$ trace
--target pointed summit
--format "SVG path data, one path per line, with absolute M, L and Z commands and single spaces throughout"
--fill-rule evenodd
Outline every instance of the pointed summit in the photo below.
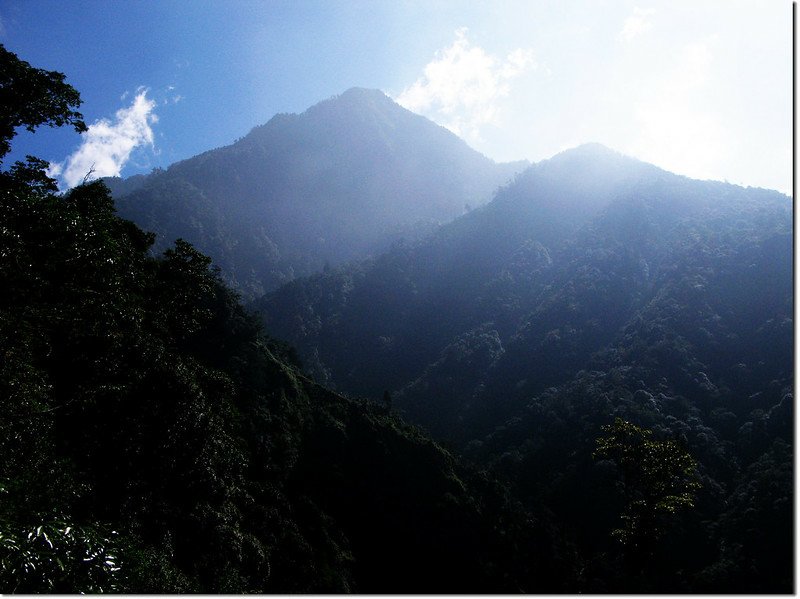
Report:
M 304 114 L 313 114 L 322 111 L 332 111 L 347 109 L 352 110 L 377 109 L 379 108 L 385 110 L 394 108 L 404 110 L 385 94 L 381 90 L 357 87 L 353 87 L 340 94 L 333 96 L 314 105 L 307 109 Z
M 489 201 L 497 188 L 525 166 L 518 164 L 497 164 L 474 150 L 453 133 L 401 107 L 378 89 L 351 88 L 298 114 L 278 114 L 266 124 L 256 128 L 240 141 L 174 165 L 161 175 L 148 179 L 136 190 L 118 199 L 119 214 L 158 234 L 159 249 L 181 236 L 213 258 L 224 274 L 247 298 L 259 295 L 299 275 L 315 273 L 327 263 L 333 265 L 379 252 L 401 237 L 413 238 L 464 213 L 465 205 L 476 207 Z
M 574 162 L 586 162 L 603 163 L 608 164 L 613 162 L 631 164 L 644 164 L 639 160 L 617 151 L 597 142 L 588 142 L 562 151 L 547 160 L 543 161 L 545 163 Z
M 387 100 L 394 103 L 385 93 L 377 89 L 357 87 L 352 87 L 335 98 L 337 98 L 343 101 L 364 101 L 373 100 L 385 101 Z

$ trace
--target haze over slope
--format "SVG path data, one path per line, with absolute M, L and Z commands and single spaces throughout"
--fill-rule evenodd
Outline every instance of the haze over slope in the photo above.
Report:
M 698 268 L 712 269 L 702 276 L 740 280 L 738 288 L 726 282 L 723 294 L 705 301 L 724 302 L 736 328 L 744 325 L 740 311 L 757 318 L 759 303 L 770 299 L 769 308 L 790 319 L 786 302 L 791 296 L 791 200 L 776 192 L 687 179 L 624 156 L 594 143 L 564 152 L 529 168 L 503 189 L 491 203 L 459 218 L 416 246 L 395 248 L 375 260 L 287 285 L 260 303 L 270 331 L 294 344 L 306 360 L 342 389 L 375 395 L 383 384 L 397 391 L 421 376 L 449 345 L 474 329 L 492 331 L 503 356 L 493 368 L 505 371 L 498 381 L 527 381 L 522 387 L 534 390 L 561 380 L 586 364 L 591 355 L 613 341 L 625 325 L 674 288 L 676 273 Z M 768 270 L 776 278 L 760 281 L 767 265 L 756 268 L 760 256 L 769 261 Z M 709 265 L 698 264 L 695 253 L 708 254 Z M 476 386 L 484 382 L 474 371 L 470 376 Z M 738 261 L 726 255 L 748 254 Z M 505 364 L 516 363 L 507 373 Z
M 355 89 L 297 115 L 281 115 L 238 142 L 151 175 L 108 182 L 144 225 L 162 231 L 162 255 L 152 251 L 155 235 L 118 216 L 111 193 L 102 181 L 84 182 L 61 194 L 51 176 L 61 167 L 29 155 L 25 162 L 5 162 L 18 129 L 67 124 L 86 133 L 81 149 L 114 128 L 105 120 L 86 126 L 79 95 L 61 73 L 36 69 L 0 46 L 0 92 L 7 100 L 0 116 L 0 403 L 0 592 L 609 593 L 790 593 L 795 589 L 793 523 L 794 515 L 793 204 L 779 193 L 681 177 L 592 143 L 524 169 L 485 205 L 466 211 L 477 188 L 501 170 L 447 133 L 399 109 L 379 93 Z M 227 277 L 249 297 L 303 271 L 318 273 L 293 280 L 244 307 L 207 256 L 177 235 L 207 243 Z M 696 132 L 681 141 L 713 154 L 714 140 Z M 468 51 L 467 62 L 491 66 L 492 58 Z M 555 95 L 546 94 L 562 118 L 570 119 Z M 433 228 L 447 211 L 462 215 Z M 463 69 L 454 65 L 438 72 L 447 78 Z
M 672 176 L 654 167 L 618 155 L 600 145 L 586 145 L 530 167 L 500 191 L 491 203 L 456 220 L 417 246 L 397 248 L 363 265 L 287 285 L 261 303 L 268 326 L 279 336 L 292 341 L 307 360 L 318 350 L 324 368 L 331 368 L 332 381 L 344 389 L 375 394 L 370 366 L 402 356 L 411 370 L 393 370 L 389 382 L 381 374 L 376 381 L 398 389 L 428 363 L 454 336 L 486 321 L 497 321 L 505 311 L 497 312 L 496 306 L 477 308 L 486 289 L 513 264 L 533 283 L 542 278 L 535 273 L 552 265 L 554 248 L 566 243 L 587 220 L 601 212 L 627 186 L 640 182 L 647 175 L 657 178 Z M 348 291 L 337 306 L 331 303 L 327 294 L 317 297 L 312 290 L 329 285 L 341 285 Z M 504 336 L 514 334 L 516 323 L 509 322 L 502 327 Z M 370 318 L 372 304 L 374 313 L 392 317 Z M 354 355 L 348 355 L 351 339 Z M 359 364 L 354 372 L 348 364 Z
M 109 180 L 121 215 L 158 234 L 157 250 L 181 236 L 211 256 L 229 281 L 247 297 L 254 297 L 295 277 L 319 271 L 326 263 L 335 264 L 381 251 L 403 235 L 411 237 L 489 200 L 495 190 L 526 163 L 497 164 L 468 147 L 463 141 L 445 129 L 398 106 L 380 91 L 355 88 L 314 106 L 302 114 L 279 114 L 235 143 L 176 164 L 165 171 L 127 181 Z
M 683 178 L 595 145 L 586 145 L 530 167 L 488 205 L 456 220 L 417 246 L 394 249 L 376 260 L 285 286 L 260 304 L 270 331 L 294 344 L 319 376 L 345 390 L 376 396 L 384 385 L 400 394 L 409 415 L 441 434 L 457 438 L 466 433 L 453 428 L 470 405 L 490 404 L 494 420 L 501 419 L 498 402 L 524 397 L 565 380 L 589 364 L 594 353 L 620 344 L 642 318 L 663 319 L 662 306 L 678 303 L 683 311 L 667 320 L 666 337 L 697 336 L 688 319 L 702 330 L 727 335 L 724 354 L 707 348 L 698 368 L 723 388 L 735 364 L 757 362 L 777 380 L 790 376 L 789 350 L 767 339 L 791 319 L 791 201 L 779 193 Z M 480 367 L 468 368 L 450 355 L 457 347 L 469 353 L 481 345 Z M 693 292 L 706 321 L 684 309 Z M 760 346 L 760 361 L 747 354 Z M 692 340 L 696 350 L 705 345 L 702 339 Z M 782 358 L 765 360 L 774 351 Z
M 628 588 L 658 592 L 786 591 L 791 585 L 791 457 L 793 394 L 792 200 L 777 192 L 683 178 L 593 144 L 570 150 L 526 169 L 487 205 L 457 219 L 417 245 L 397 247 L 375 259 L 292 282 L 257 303 L 269 331 L 293 344 L 315 377 L 348 393 L 378 398 L 386 389 L 403 414 L 472 458 L 505 474 L 525 503 L 550 509 L 585 561 L 587 586 L 597 592 Z M 640 554 L 648 563 L 626 574 L 608 559 L 619 550 L 606 533 L 619 519 L 620 491 L 593 456 L 599 434 L 615 417 L 646 427 L 663 439 L 674 439 L 697 459 L 700 484 L 696 512 L 671 524 L 669 538 Z M 587 510 L 585 495 L 590 487 L 594 506 Z

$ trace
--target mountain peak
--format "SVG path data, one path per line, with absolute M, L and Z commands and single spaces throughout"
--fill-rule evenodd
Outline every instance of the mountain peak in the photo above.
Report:
M 662 171 L 657 167 L 622 153 L 596 142 L 589 142 L 563 151 L 546 160 L 537 163 L 541 168 L 561 170 L 565 169 L 591 177 L 595 176 L 610 177 L 614 174 L 627 178 L 635 173 Z
M 272 289 L 295 276 L 320 270 L 327 261 L 333 265 L 381 251 L 401 236 L 412 237 L 437 223 L 452 220 L 463 213 L 465 204 L 476 206 L 489 202 L 495 189 L 508 180 L 522 165 L 498 165 L 476 151 L 451 132 L 399 106 L 379 90 L 354 87 L 309 108 L 301 114 L 279 114 L 232 145 L 208 152 L 169 168 L 168 189 L 140 189 L 136 198 L 120 203 L 120 213 L 158 231 L 165 240 L 182 237 L 212 256 L 241 291 L 253 296 Z M 174 195 L 166 225 L 151 222 L 151 206 L 164 204 Z
M 626 156 L 598 142 L 589 142 L 564 150 L 553 156 L 552 159 L 579 158 L 627 158 Z
M 384 108 L 391 107 L 397 109 L 401 108 L 395 102 L 380 90 L 358 87 L 353 87 L 348 89 L 339 95 L 335 95 L 312 106 L 306 110 L 306 114 L 312 114 L 316 112 L 331 110 L 340 110 L 343 108 L 350 110 L 363 110 L 366 108 L 375 108 L 380 107 Z
M 377 89 L 358 87 L 351 87 L 338 96 L 337 98 L 342 100 L 347 99 L 390 99 L 385 93 Z

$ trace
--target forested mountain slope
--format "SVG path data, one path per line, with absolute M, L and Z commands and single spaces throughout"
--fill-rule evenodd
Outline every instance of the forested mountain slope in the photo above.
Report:
M 209 261 L 183 241 L 159 260 L 145 255 L 151 239 L 130 223 L 116 218 L 101 183 L 76 188 L 65 198 L 4 195 L 5 231 L 18 240 L 2 264 L 4 295 L 0 324 L 5 358 L 2 374 L 4 424 L 0 430 L 4 502 L 0 524 L 0 582 L 4 591 L 251 592 L 516 591 L 530 586 L 556 588 L 564 582 L 548 573 L 553 540 L 489 478 L 460 465 L 450 454 L 379 406 L 353 402 L 313 384 L 291 363 L 291 354 L 265 337 L 208 268 Z M 44 236 L 51 241 L 44 248 L 35 242 Z
M 479 386 L 492 396 L 524 397 L 574 374 L 597 352 L 629 338 L 634 323 L 657 321 L 669 305 L 674 313 L 667 323 L 669 334 L 689 335 L 715 372 L 728 364 L 768 362 L 778 376 L 791 373 L 785 346 L 791 329 L 791 201 L 780 193 L 685 179 L 595 145 L 586 145 L 533 166 L 500 191 L 491 204 L 463 216 L 419 244 L 396 247 L 380 257 L 286 285 L 258 304 L 272 333 L 292 343 L 317 375 L 345 390 L 375 396 L 388 384 L 391 391 L 402 391 L 410 414 L 423 404 L 442 414 L 440 401 L 424 401 L 420 390 L 453 358 L 451 349 L 472 347 L 498 354 L 483 363 L 486 374 L 468 368 L 470 398 Z M 748 355 L 757 350 L 777 352 L 773 357 Z M 700 342 L 699 333 L 717 341 L 710 347 Z M 705 310 L 706 323 L 686 305 Z M 782 332 L 783 336 L 758 342 L 760 336 Z
M 81 185 L 62 196 L 45 173 L 46 162 L 31 158 L 0 171 L 0 453 L 0 590 L 4 593 L 348 592 L 502 592 L 564 589 L 570 577 L 569 549 L 555 536 L 547 520 L 525 509 L 492 476 L 465 465 L 424 434 L 400 420 L 387 406 L 350 400 L 314 384 L 298 369 L 292 350 L 269 338 L 210 267 L 210 260 L 181 239 L 156 258 L 150 252 L 153 235 L 116 216 L 110 194 L 101 182 Z M 80 98 L 60 74 L 34 69 L 0 46 L 6 112 L 0 116 L 0 163 L 18 126 L 71 125 L 81 131 Z
M 423 241 L 288 284 L 259 303 L 269 336 L 210 265 L 212 260 L 181 239 L 156 256 L 152 234 L 117 216 L 109 190 L 99 181 L 59 194 L 41 159 L 2 166 L 17 128 L 67 124 L 84 131 L 78 95 L 61 74 L 34 69 L 0 46 L 0 88 L 6 101 L 0 120 L 0 528 L 0 592 L 304 592 L 425 593 L 586 592 L 793 592 L 793 573 L 792 205 L 778 193 L 685 179 L 594 145 L 576 148 L 526 170 L 486 205 L 459 218 Z M 275 336 L 295 340 L 308 370 L 303 370 L 294 350 Z M 403 412 L 436 436 L 403 422 Z M 144 189 L 145 177 L 121 185 Z M 335 383 L 344 393 L 327 390 L 320 382 Z
M 400 107 L 380 91 L 355 88 L 313 106 L 301 114 L 280 114 L 228 147 L 212 150 L 145 177 L 108 181 L 122 216 L 157 234 L 156 248 L 161 251 L 177 238 L 189 240 L 221 267 L 224 278 L 247 297 L 256 297 L 289 280 L 321 270 L 326 263 L 334 264 L 386 250 L 395 239 L 420 235 L 491 199 L 494 190 L 527 164 L 523 163 L 497 164 L 472 149 L 449 131 Z
M 377 397 L 387 389 L 402 413 L 471 458 L 500 469 L 528 505 L 548 505 L 586 560 L 585 585 L 595 590 L 750 591 L 791 588 L 791 544 L 793 371 L 792 202 L 780 193 L 680 177 L 591 144 L 532 166 L 499 192 L 491 203 L 462 217 L 419 244 L 396 247 L 380 257 L 288 284 L 257 304 L 273 334 L 292 343 L 317 378 L 351 394 Z M 619 517 L 621 497 L 593 455 L 597 437 L 616 416 L 683 444 L 697 461 L 702 484 L 690 522 L 670 530 L 670 540 L 651 546 L 649 561 L 614 577 L 613 544 L 608 531 Z M 592 493 L 594 507 L 587 510 L 585 493 Z

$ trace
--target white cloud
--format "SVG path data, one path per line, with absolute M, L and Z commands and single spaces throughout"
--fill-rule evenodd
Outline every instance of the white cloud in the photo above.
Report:
M 63 163 L 50 163 L 47 169 L 44 170 L 47 176 L 53 179 L 57 179 L 63 171 Z
M 131 105 L 116 112 L 114 123 L 107 119 L 101 119 L 90 125 L 87 131 L 82 134 L 82 142 L 79 148 L 61 163 L 51 163 L 49 171 L 52 176 L 61 176 L 64 184 L 68 187 L 73 187 L 81 183 L 90 171 L 93 177 L 118 176 L 130 157 L 133 150 L 140 146 L 153 144 L 153 132 L 151 126 L 158 120 L 153 111 L 157 103 L 147 97 L 147 90 L 140 88 Z
M 486 53 L 484 49 L 471 45 L 466 35 L 468 29 L 462 28 L 456 31 L 456 40 L 452 45 L 438 52 L 433 60 L 424 67 L 424 74 L 395 98 L 398 103 L 408 109 L 428 117 L 459 135 L 472 140 L 479 140 L 481 126 L 497 123 L 501 99 L 510 93 L 509 82 L 529 69 L 538 68 L 532 50 L 519 48 L 513 51 L 502 61 Z
M 632 15 L 627 18 L 623 24 L 623 28 L 618 35 L 618 39 L 628 42 L 644 33 L 652 28 L 652 22 L 647 18 L 656 11 L 653 9 L 643 9 L 635 7 Z

